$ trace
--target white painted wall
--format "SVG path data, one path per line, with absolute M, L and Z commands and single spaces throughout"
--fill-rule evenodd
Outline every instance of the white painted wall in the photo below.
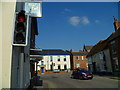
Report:
M 103 68 L 103 59 L 101 59 L 99 54 L 101 53 L 99 52 L 95 54 L 89 57 L 88 56 L 88 60 L 92 60 L 92 62 L 96 62 L 96 68 L 99 73 L 100 70 L 100 72 L 104 71 Z M 110 57 L 109 49 L 107 49 L 103 50 L 103 51 L 105 55 L 106 63 L 107 68 L 106 72 L 112 72 L 112 69 Z M 91 66 L 92 66 L 92 65 L 91 64 Z
M 107 50 L 104 50 L 104 52 L 106 56 L 106 60 L 107 70 L 108 72 L 112 72 L 112 68 L 110 56 L 110 52 L 109 49 L 105 49 Z
M 50 65 L 51 65 L 53 61 L 53 63 L 55 63 L 55 66 L 53 66 L 53 69 L 58 69 L 58 65 L 61 65 L 61 69 L 65 69 L 64 68 L 65 63 L 67 65 L 67 69 L 70 69 L 71 65 L 70 67 L 70 55 L 69 55 L 47 55 L 42 57 L 44 58 L 40 61 L 39 61 L 38 65 L 41 65 L 41 61 L 44 61 L 44 65 L 46 66 L 46 70 L 50 70 Z M 52 56 L 52 61 L 52 62 L 51 62 L 50 59 L 51 56 Z M 58 61 L 58 57 L 60 57 L 60 61 Z M 66 61 L 64 61 L 64 57 L 66 57 Z M 39 67 L 38 70 L 40 69 Z
M 0 83 L 0 89 L 1 87 L 2 86 L 3 89 L 4 88 L 10 88 L 11 80 L 11 69 L 12 53 L 12 34 L 13 24 L 13 20 L 14 16 L 15 8 L 16 3 L 13 1 L 17 1 L 15 0 L 12 1 L 14 2 L 2 2 L 2 5 L 0 2 L 0 9 L 2 6 L 2 10 L 0 14 L 2 14 L 2 20 L 0 18 L 0 21 L 2 21 L 2 25 L 1 23 L 2 27 L 2 43 L 0 42 L 2 45 L 2 50 L 1 49 L 0 51 L 2 51 L 2 59 L 1 58 L 0 60 L 2 60 L 2 75 L 1 74 L 0 77 L 2 76 L 2 85 L 1 86 L 1 82 Z
M 2 13 L 0 13 L 0 90 L 2 89 Z M 2 12 L 2 3 L 0 1 L 0 12 Z

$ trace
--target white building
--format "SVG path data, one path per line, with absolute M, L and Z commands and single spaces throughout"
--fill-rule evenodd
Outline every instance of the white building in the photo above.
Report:
M 59 70 L 63 70 L 61 71 L 65 70 L 69 70 L 71 68 L 70 63 L 70 53 L 64 51 L 59 49 L 50 49 L 52 50 L 48 49 L 50 50 L 43 50 L 41 51 L 41 55 L 43 55 L 43 58 L 40 62 L 39 60 L 38 67 L 38 71 L 39 69 L 41 73 L 44 73 L 46 71 Z
M 111 73 L 112 71 L 112 69 L 110 57 L 110 52 L 108 48 L 107 47 L 107 43 L 104 39 L 104 41 L 101 41 L 95 45 L 92 49 L 88 54 L 87 56 L 88 60 L 89 70 L 95 73 L 98 72 L 102 72 Z

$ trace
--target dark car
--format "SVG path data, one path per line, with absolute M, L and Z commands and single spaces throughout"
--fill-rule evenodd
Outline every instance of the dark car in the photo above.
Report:
M 85 69 L 74 69 L 72 73 L 71 74 L 71 78 L 75 78 L 84 79 L 92 79 L 93 78 L 93 74 L 89 71 Z

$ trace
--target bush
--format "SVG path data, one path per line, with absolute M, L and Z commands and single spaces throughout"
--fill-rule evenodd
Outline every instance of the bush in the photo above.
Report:
M 65 71 L 65 69 L 61 69 L 61 71 Z
M 37 72 L 40 72 L 40 70 L 37 70 Z
M 46 72 L 49 71 L 54 71 L 52 70 L 46 70 Z

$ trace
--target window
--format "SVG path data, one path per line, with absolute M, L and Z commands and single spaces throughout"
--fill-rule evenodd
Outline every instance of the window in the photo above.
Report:
M 44 65 L 44 61 L 41 61 L 41 65 Z
M 119 70 L 118 58 L 116 57 L 114 58 L 113 58 L 114 70 Z
M 88 67 L 88 63 L 86 63 L 86 67 Z
M 53 69 L 53 65 L 50 65 L 51 72 Z
M 111 44 L 111 48 L 112 54 L 116 54 L 116 46 L 115 41 L 112 41 Z
M 60 61 L 60 57 L 58 55 L 58 61 Z
M 64 65 L 64 69 L 67 70 L 67 65 Z
M 66 61 L 66 57 L 64 55 L 64 61 Z
M 58 67 L 59 71 L 61 68 L 59 64 Z
M 79 56 L 76 56 L 76 60 L 79 60 Z
M 54 61 L 52 60 L 52 56 L 50 56 L 50 62 Z
M 84 60 L 84 57 L 82 55 L 82 60 Z
M 80 66 L 80 64 L 76 64 L 76 67 L 79 68 Z

